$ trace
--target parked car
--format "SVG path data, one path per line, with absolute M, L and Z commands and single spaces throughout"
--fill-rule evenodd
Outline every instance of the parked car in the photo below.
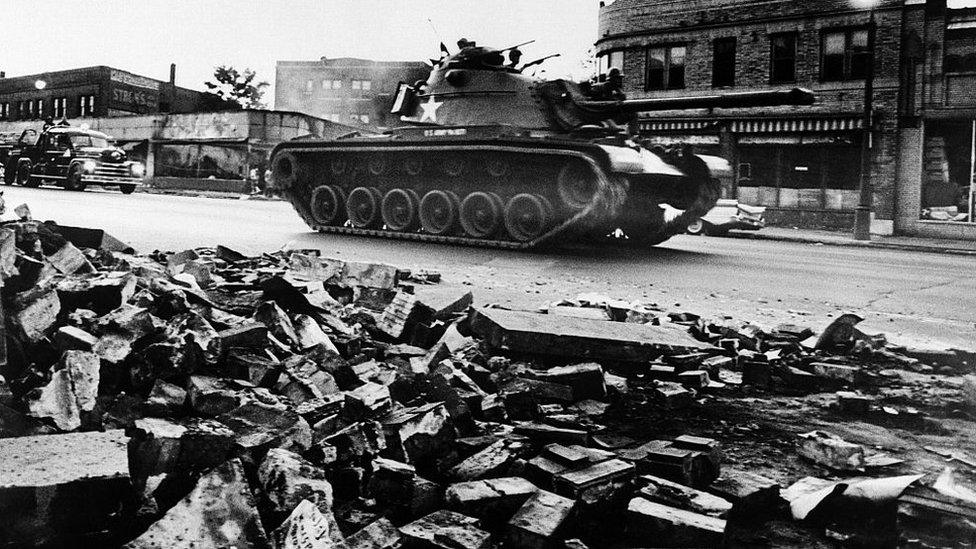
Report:
M 701 235 L 722 235 L 733 229 L 740 230 L 758 230 L 766 226 L 763 217 L 766 207 L 754 206 L 738 203 L 737 199 L 719 199 L 716 205 L 704 216 L 688 226 L 686 231 L 690 234 Z

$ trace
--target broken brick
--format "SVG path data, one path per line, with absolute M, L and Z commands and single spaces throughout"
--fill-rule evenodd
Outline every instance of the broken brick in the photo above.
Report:
M 411 547 L 438 549 L 488 549 L 490 545 L 490 534 L 479 527 L 477 519 L 444 509 L 430 514 L 399 528 L 406 546 Z
M 257 471 L 257 477 L 263 489 L 263 493 L 270 503 L 272 511 L 283 515 L 288 513 L 303 501 L 308 501 L 317 506 L 320 511 L 325 512 L 330 511 L 333 501 L 332 485 L 325 479 L 325 472 L 293 452 L 280 448 L 272 448 L 268 452 Z
M 629 536 L 635 540 L 655 539 L 655 544 L 666 546 L 693 546 L 716 547 L 721 546 L 725 528 L 725 520 L 656 503 L 640 497 L 631 499 L 627 509 L 627 527 Z

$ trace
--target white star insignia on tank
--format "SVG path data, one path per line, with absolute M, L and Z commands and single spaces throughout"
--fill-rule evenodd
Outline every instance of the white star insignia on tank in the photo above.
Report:
M 436 110 L 444 103 L 435 101 L 434 95 L 430 95 L 429 100 L 425 103 L 421 103 L 420 105 L 423 110 L 423 113 L 420 119 L 420 122 L 436 122 Z

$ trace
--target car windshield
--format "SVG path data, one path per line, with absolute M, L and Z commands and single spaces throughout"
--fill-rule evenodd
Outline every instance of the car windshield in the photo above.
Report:
M 74 148 L 87 147 L 108 148 L 108 142 L 105 138 L 87 135 L 72 135 L 70 138 L 72 144 Z

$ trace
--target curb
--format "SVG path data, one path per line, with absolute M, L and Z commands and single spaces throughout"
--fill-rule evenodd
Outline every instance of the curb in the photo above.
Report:
M 812 237 L 762 234 L 760 232 L 746 232 L 733 230 L 726 233 L 731 238 L 788 242 L 811 244 L 818 244 L 842 247 L 854 247 L 898 250 L 942 254 L 976 256 L 976 249 L 957 248 L 917 244 L 907 244 L 871 241 L 839 240 L 831 240 L 819 239 Z

